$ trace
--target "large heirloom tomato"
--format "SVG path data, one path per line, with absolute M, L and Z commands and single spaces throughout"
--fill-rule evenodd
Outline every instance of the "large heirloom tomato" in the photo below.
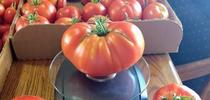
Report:
M 35 14 L 31 14 L 22 16 L 17 20 L 16 25 L 16 31 L 18 31 L 24 27 L 28 26 L 26 25 L 37 24 L 49 24 L 49 22 L 45 17 Z
M 120 21 L 128 19 L 126 18 L 131 19 L 140 19 L 142 16 L 142 10 L 141 6 L 139 2 L 135 0 L 116 0 L 112 2 L 110 6 L 108 11 L 110 19 L 113 21 Z
M 29 0 L 28 2 L 24 4 L 21 10 L 23 15 L 26 15 L 36 12 L 40 15 L 46 18 L 51 22 L 54 22 L 56 18 L 56 9 L 54 5 L 50 2 L 46 0 Z
M 100 19 L 97 19 L 95 23 L 96 24 L 78 23 L 77 23 L 73 25 L 64 32 L 61 43 L 61 46 L 64 54 L 67 59 L 71 61 L 76 68 L 80 71 L 91 76 L 105 76 L 122 71 L 123 70 L 127 69 L 137 62 L 142 56 L 144 49 L 144 39 L 142 33 L 138 27 L 131 23 L 127 22 L 110 22 L 107 24 L 103 24 L 104 20 Z
M 172 83 L 174 84 L 170 84 L 165 86 L 161 88 L 157 91 L 156 92 L 154 95 L 153 100 L 201 100 L 201 99 L 198 94 L 191 89 L 183 85 L 179 85 Z

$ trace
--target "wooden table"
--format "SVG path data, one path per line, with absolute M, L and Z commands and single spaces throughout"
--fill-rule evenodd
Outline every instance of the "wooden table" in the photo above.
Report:
M 35 95 L 40 96 L 46 99 L 47 100 L 54 100 L 54 90 L 50 83 L 50 82 L 48 78 L 48 70 L 50 62 L 50 60 L 47 60 L 43 61 L 14 61 L 3 89 L 0 96 L 0 100 L 11 100 L 12 97 L 20 95 Z M 182 84 L 174 66 L 168 54 L 163 54 L 159 55 L 149 55 L 145 56 L 145 57 L 148 62 L 150 66 L 151 72 L 151 80 L 148 88 L 149 100 L 151 100 L 154 93 L 157 89 L 169 83 L 175 83 Z

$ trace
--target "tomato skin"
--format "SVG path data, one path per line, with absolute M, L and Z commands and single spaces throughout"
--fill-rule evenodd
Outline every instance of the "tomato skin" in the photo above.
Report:
M 5 8 L 1 3 L 0 5 L 0 17 L 3 17 L 4 16 Z
M 34 5 L 34 4 L 31 0 L 31 2 L 29 1 L 23 5 L 23 7 L 21 9 L 22 14 L 24 15 L 28 15 L 32 13 L 36 12 L 40 15 L 48 19 L 51 23 L 55 21 L 56 19 L 56 9 L 54 5 L 50 2 L 46 0 L 40 0 L 40 4 L 36 5 Z
M 173 83 L 171 84 L 169 84 L 163 87 L 162 87 L 156 91 L 154 95 L 153 100 L 162 100 L 163 97 L 167 98 L 167 100 L 173 100 L 173 95 L 175 94 L 177 96 L 184 96 L 193 97 L 193 100 L 201 100 L 201 99 L 198 94 L 191 89 L 186 86 L 182 85 L 178 85 Z
M 65 7 L 67 4 L 67 0 L 58 0 L 57 4 L 56 8 L 57 6 L 57 10 L 58 9 Z
M 73 25 L 72 20 L 72 18 L 64 17 L 60 18 L 55 21 L 55 24 L 66 25 Z
M 166 6 L 160 3 L 156 2 L 157 3 L 152 3 L 147 6 L 143 11 L 143 19 L 165 19 L 169 17 L 168 9 L 165 7 Z
M 47 0 L 50 1 L 55 7 L 57 5 L 57 1 L 59 0 Z
M 100 18 L 105 19 L 106 19 L 106 22 L 111 22 L 111 21 L 108 17 L 100 15 L 95 15 L 97 16 L 94 16 L 88 19 L 87 23 L 95 23 L 96 19 Z
M 73 63 L 78 70 L 84 73 L 88 74 L 92 76 L 104 76 L 119 72 L 128 68 L 139 60 L 143 53 L 144 49 L 144 39 L 142 33 L 138 27 L 131 23 L 125 22 L 111 22 L 107 25 L 109 32 L 107 35 L 103 36 L 99 36 L 95 34 L 91 34 L 93 28 L 92 24 L 89 24 L 82 22 L 73 25 L 64 32 L 61 43 L 61 46 L 64 54 L 67 58 L 69 60 Z
M 38 96 L 18 96 L 12 99 L 13 100 L 46 100 Z
M 111 4 L 113 1 L 114 0 L 101 0 L 100 2 L 108 9 Z
M 83 8 L 83 15 L 82 16 L 84 21 L 86 21 L 90 18 L 96 15 L 101 15 L 105 16 L 106 14 L 106 10 L 105 6 L 100 3 L 96 3 L 90 2 L 86 4 Z
M 16 23 L 16 28 L 15 26 L 16 30 L 17 31 L 18 31 L 24 27 L 28 26 L 29 24 L 49 24 L 50 23 L 45 17 L 38 15 L 37 16 L 36 20 L 35 20 L 31 23 L 29 21 L 27 17 L 27 15 L 23 15 L 25 16 L 22 16 L 18 19 Z
M 80 19 L 81 18 L 81 14 L 79 9 L 77 7 L 73 6 L 67 6 L 63 8 L 60 8 L 57 13 L 57 17 L 56 18 L 58 19 L 62 17 L 66 17 L 73 18 L 74 17 Z
M 10 25 L 8 24 L 2 24 L 4 25 L 0 25 L 0 33 L 4 33 L 8 31 L 9 31 L 10 27 Z
M 10 7 L 12 3 L 16 3 L 17 6 L 19 4 L 19 0 L 0 0 L 0 3 L 6 8 Z
M 84 5 L 91 1 L 92 0 L 81 0 L 81 3 Z
M 2 39 L 3 45 L 5 43 L 9 36 L 9 31 L 7 31 L 3 33 Z
M 5 23 L 12 24 L 12 22 L 16 14 L 16 9 L 13 7 L 8 7 L 5 11 L 4 15 L 4 19 Z
M 125 14 L 127 14 L 127 17 L 130 19 L 141 19 L 142 15 L 142 9 L 140 3 L 135 0 L 116 0 L 112 2 L 110 6 L 109 11 L 108 11 L 110 19 L 113 21 L 119 21 L 126 20 L 126 18 Z

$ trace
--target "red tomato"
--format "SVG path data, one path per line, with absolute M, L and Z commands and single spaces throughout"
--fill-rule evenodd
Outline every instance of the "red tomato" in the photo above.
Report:
M 9 31 L 7 31 L 3 33 L 2 39 L 3 45 L 5 43 L 9 36 Z
M 104 19 L 106 22 L 111 22 L 111 21 L 108 17 L 100 15 L 95 15 L 97 16 L 94 16 L 88 19 L 87 23 L 95 23 L 96 20 L 100 18 Z
M 0 25 L 0 33 L 6 33 L 4 32 L 9 31 L 10 27 L 10 25 L 8 24 L 2 24 L 4 25 Z
M 18 31 L 24 27 L 28 25 L 35 24 L 49 24 L 49 21 L 44 17 L 37 14 L 31 14 L 22 16 L 17 20 L 16 25 L 16 31 Z
M 55 7 L 57 4 L 58 0 L 47 0 L 50 1 Z
M 72 25 L 80 21 L 78 20 L 80 19 L 74 18 L 62 17 L 63 18 L 60 18 L 54 22 L 57 24 L 66 25 Z
M 201 99 L 198 94 L 191 89 L 186 86 L 182 85 L 172 84 L 168 84 L 170 85 L 167 85 L 157 90 L 155 94 L 154 95 L 153 100 L 201 100 Z M 177 98 L 187 98 L 189 99 L 175 99 Z M 191 99 L 189 98 L 193 98 L 194 99 Z
M 66 17 L 73 18 L 74 17 L 80 19 L 81 17 L 80 11 L 77 7 L 73 6 L 66 6 L 66 7 L 59 9 L 57 13 L 57 19 L 61 18 L 62 17 Z
M 83 16 L 82 16 L 84 21 L 86 21 L 90 18 L 96 15 L 101 15 L 105 16 L 106 14 L 106 10 L 105 6 L 104 6 L 99 2 L 90 2 L 86 4 L 83 9 Z
M 144 8 L 149 4 L 157 2 L 157 0 L 137 0 L 141 5 L 142 8 Z
M 67 0 L 58 0 L 57 5 L 57 9 L 59 9 L 65 7 L 67 4 Z
M 12 22 L 16 14 L 16 11 L 15 6 L 10 6 L 12 7 L 8 7 L 5 11 L 4 15 L 4 19 L 5 23 L 12 24 Z
M 4 16 L 5 8 L 1 3 L 0 5 L 0 17 L 3 17 Z
M 112 2 L 113 1 L 115 0 L 100 0 L 101 3 L 107 8 L 109 8 Z
M 0 40 L 0 54 L 3 48 L 3 43 L 1 39 Z
M 12 3 L 15 3 L 17 6 L 19 4 L 19 0 L 0 0 L 0 2 L 3 6 L 4 5 L 5 8 L 9 7 L 9 5 L 10 7 Z
M 81 3 L 84 5 L 91 1 L 92 0 L 81 0 Z
M 18 96 L 12 99 L 13 100 L 46 100 L 42 98 L 37 96 Z
M 51 22 L 54 22 L 56 18 L 55 19 L 56 15 L 56 9 L 54 5 L 48 1 L 46 0 L 33 0 L 31 1 L 30 1 L 24 4 L 21 10 L 23 15 L 26 15 L 36 12 L 41 16 L 45 17 L 46 18 Z
M 143 19 L 165 19 L 169 17 L 169 14 L 167 8 L 162 4 L 157 2 L 155 3 L 149 4 L 143 11 Z
M 135 0 L 116 0 L 112 2 L 110 6 L 109 11 L 108 11 L 110 19 L 113 21 L 120 21 L 128 19 L 140 19 L 142 16 L 142 9 L 140 3 Z
M 4 24 L 4 20 L 3 17 L 0 17 L 0 24 Z
M 148 5 L 149 4 L 157 2 L 157 0 L 147 0 Z
M 127 69 L 137 62 L 141 57 L 143 53 L 144 49 L 144 39 L 142 33 L 138 27 L 131 23 L 127 22 L 111 22 L 106 24 L 101 22 L 100 20 L 100 24 L 98 20 L 96 25 L 84 23 L 85 22 L 75 24 L 68 28 L 64 33 L 62 38 L 61 45 L 65 57 L 73 63 L 78 70 L 91 76 L 105 76 L 122 71 L 123 70 Z

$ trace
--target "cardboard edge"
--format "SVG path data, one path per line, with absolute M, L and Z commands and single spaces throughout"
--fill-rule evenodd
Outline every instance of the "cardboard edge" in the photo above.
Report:
M 69 25 L 65 25 L 49 24 L 47 25 L 43 24 L 39 25 L 33 24 L 35 25 L 29 25 L 20 30 L 14 34 L 14 35 L 11 39 L 13 48 L 14 48 L 15 53 L 16 57 L 20 60 L 37 60 L 48 59 L 52 59 L 52 54 L 53 55 L 55 56 L 54 53 L 56 53 L 60 51 L 59 43 L 55 43 L 54 41 L 60 41 L 57 39 L 61 39 L 62 34 L 57 33 L 59 32 L 63 32 L 62 33 L 69 27 Z M 46 38 L 49 40 L 43 43 L 40 43 L 40 41 L 45 41 Z M 24 45 L 22 44 L 26 42 L 30 42 L 29 44 Z M 31 52 L 24 52 L 25 48 L 27 49 L 26 51 L 28 50 Z M 32 43 L 37 43 L 33 45 L 34 46 L 28 45 Z M 41 33 L 45 32 L 48 33 L 43 35 L 43 34 Z M 49 28 L 53 30 L 47 31 Z M 44 45 L 45 49 L 41 49 Z M 46 54 L 47 51 L 50 54 Z M 56 35 L 51 35 L 51 34 L 55 34 Z M 22 37 L 27 37 L 25 38 Z M 50 44 L 55 44 L 53 45 Z M 42 31 L 44 32 L 41 32 Z M 27 47 L 29 48 L 26 48 Z
M 10 42 L 8 39 L 5 44 L 5 46 L 2 50 L 2 52 L 0 56 L 0 93 L 2 91 L 4 84 L 4 83 L 6 79 L 11 66 L 13 61 L 13 59 L 10 46 Z

